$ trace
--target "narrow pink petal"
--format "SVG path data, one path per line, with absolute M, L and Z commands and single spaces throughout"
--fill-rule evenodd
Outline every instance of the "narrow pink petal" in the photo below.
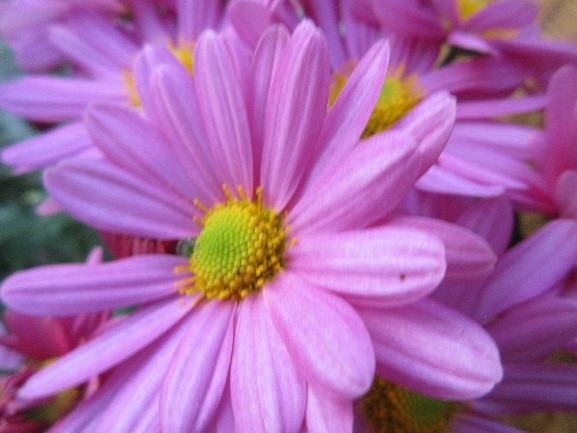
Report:
M 507 362 L 539 361 L 548 357 L 575 338 L 577 326 L 577 301 L 571 298 L 550 297 L 542 297 L 509 309 L 492 323 L 487 328 L 499 346 L 503 359 Z
M 3 149 L 0 155 L 3 162 L 14 167 L 14 173 L 18 174 L 46 167 L 57 163 L 64 159 L 75 155 L 92 147 L 92 143 L 82 122 L 73 122 L 68 124 L 54 128 L 42 134 L 37 135 L 13 145 Z
M 155 239 L 177 239 L 192 236 L 196 231 L 192 219 L 194 208 L 191 202 L 185 202 L 180 196 L 174 196 L 170 190 L 162 185 L 138 178 L 126 170 L 117 168 L 106 161 L 94 159 L 79 159 L 62 164 L 55 168 L 47 170 L 44 178 L 46 187 L 59 204 L 73 216 L 101 230 Z
M 550 222 L 521 243 L 512 248 L 497 264 L 494 272 L 483 288 L 477 302 L 476 316 L 481 323 L 487 323 L 498 314 L 513 306 L 546 292 L 563 279 L 574 265 L 577 254 L 577 224 L 571 220 L 558 219 Z
M 445 147 L 452 132 L 455 119 L 455 98 L 446 92 L 438 92 L 427 98 L 408 113 L 395 124 L 393 129 L 398 130 L 408 134 L 414 138 L 417 144 L 418 150 L 422 155 L 422 161 L 420 175 L 424 174 L 437 159 Z
M 307 433 L 347 433 L 352 431 L 353 423 L 353 406 L 351 402 L 347 400 L 342 401 L 334 398 L 321 390 L 309 386 L 307 390 L 307 398 L 306 421 Z
M 445 271 L 445 249 L 438 238 L 420 230 L 415 230 L 408 225 L 396 227 L 385 227 L 339 233 L 316 234 L 299 239 L 296 245 L 289 250 L 287 258 L 290 270 L 296 272 L 315 284 L 341 294 L 364 298 L 377 298 L 392 305 L 413 301 L 424 296 L 433 290 L 443 278 Z
M 470 50 L 485 55 L 499 56 L 500 52 L 485 38 L 481 35 L 472 32 L 460 30 L 452 30 L 447 37 L 447 43 L 465 50 Z
M 547 154 L 547 158 L 543 168 L 553 179 L 566 170 L 577 168 L 577 156 L 575 156 L 575 141 L 577 137 L 574 127 L 577 117 L 577 84 L 577 68 L 568 66 L 561 69 L 553 75 L 549 84 L 548 93 L 549 102 L 545 114 L 546 131 L 550 149 Z
M 524 432 L 513 427 L 501 423 L 488 418 L 481 417 L 480 415 L 470 414 L 456 414 L 451 423 L 453 430 L 460 433 L 524 433 Z
M 178 433 L 204 431 L 211 420 L 219 404 L 227 381 L 232 351 L 233 337 L 233 317 L 235 305 L 229 302 L 210 301 L 199 305 L 186 320 L 184 333 L 171 360 L 167 363 L 165 376 L 160 393 L 160 424 L 163 431 Z
M 91 106 L 86 115 L 86 127 L 94 142 L 109 159 L 118 166 L 131 170 L 136 176 L 149 178 L 152 182 L 160 182 L 164 184 L 166 189 L 176 192 L 180 196 L 192 200 L 195 188 L 191 188 L 189 178 L 184 175 L 184 170 L 180 162 L 151 123 L 147 121 L 135 111 L 123 106 L 108 104 L 99 104 Z
M 243 40 L 247 41 L 249 45 L 254 46 L 258 44 L 260 38 L 273 23 L 272 19 L 271 12 L 265 5 L 253 0 L 235 0 L 230 3 L 227 13 L 229 19 L 235 30 Z
M 483 57 L 465 62 L 456 62 L 430 72 L 420 77 L 420 83 L 431 93 L 437 91 L 444 90 L 453 94 L 458 93 L 477 95 L 482 94 L 497 95 L 502 96 L 504 91 L 509 91 L 521 84 L 526 77 L 526 72 L 519 67 L 501 60 L 489 57 Z
M 178 278 L 174 271 L 175 267 L 185 264 L 186 260 L 180 256 L 160 255 L 141 255 L 117 261 L 94 265 L 84 264 L 72 264 L 50 265 L 16 273 L 5 280 L 1 287 L 3 302 L 17 310 L 39 315 L 70 315 L 129 306 L 149 302 L 169 296 L 177 291 L 174 286 Z
M 406 216 L 393 219 L 390 223 L 394 227 L 409 228 L 433 235 L 441 240 L 445 250 L 447 265 L 445 280 L 453 282 L 458 281 L 462 282 L 479 280 L 488 277 L 492 272 L 497 259 L 489 244 L 484 239 L 467 229 L 455 224 L 431 218 Z
M 537 411 L 553 411 L 557 410 L 572 411 L 577 410 L 577 367 L 572 364 L 529 363 L 507 365 L 503 381 L 484 399 L 473 403 L 473 407 L 484 412 L 499 415 L 518 415 L 531 413 Z
M 304 21 L 295 31 L 280 62 L 287 67 L 277 69 L 272 79 L 265 120 L 264 143 L 261 170 L 261 182 L 266 202 L 281 210 L 291 198 L 311 162 L 311 152 L 314 152 L 325 114 L 328 96 L 329 74 L 329 64 L 326 43 L 321 34 L 309 21 Z
M 512 235 L 514 223 L 513 207 L 509 199 L 504 196 L 478 200 L 467 208 L 459 217 L 455 222 L 464 227 L 468 228 L 482 237 L 488 242 L 494 252 L 499 256 L 503 254 L 506 250 Z
M 251 132 L 253 143 L 254 178 L 256 183 L 260 183 L 260 162 L 262 159 L 262 155 L 267 112 L 267 103 L 270 96 L 272 77 L 277 74 L 279 67 L 285 66 L 282 62 L 284 52 L 290 38 L 290 35 L 284 26 L 271 26 L 263 35 L 256 48 L 251 69 L 251 75 L 253 79 L 251 90 L 252 92 L 251 105 L 249 113 L 251 124 Z
M 372 0 L 371 2 L 374 14 L 383 27 L 395 33 L 408 37 L 413 37 L 437 39 L 441 39 L 444 34 L 441 24 L 433 10 L 420 4 L 420 2 L 399 2 L 396 0 Z
M 435 164 L 420 178 L 415 185 L 417 189 L 427 192 L 434 193 L 484 197 L 495 197 L 505 193 L 505 188 L 499 185 L 481 183 L 474 180 L 468 179 L 459 174 L 454 173 L 451 169 Z
M 209 198 L 209 202 L 217 201 L 222 195 L 222 182 L 219 178 L 219 174 L 211 170 L 212 164 L 209 148 L 198 102 L 198 97 L 192 81 L 190 75 L 181 68 L 164 65 L 156 68 L 151 77 L 151 96 L 156 116 L 160 119 L 159 126 L 163 135 L 167 137 L 167 144 L 181 162 L 185 172 L 190 180 L 205 197 Z
M 30 120 L 45 122 L 56 122 L 65 120 L 80 119 L 87 105 L 92 102 L 107 100 L 123 103 L 125 98 L 124 90 L 115 83 L 78 78 L 43 76 L 28 76 L 0 85 L 0 107 L 13 113 L 24 117 Z
M 232 59 L 222 38 L 218 36 L 213 32 L 207 31 L 199 38 L 195 52 L 195 83 L 202 115 L 212 156 L 212 169 L 217 171 L 222 182 L 226 183 L 230 186 L 242 185 L 248 193 L 252 192 L 252 149 L 248 124 L 247 112 L 243 95 L 243 84 L 236 70 Z
M 388 43 L 383 40 L 374 44 L 361 59 L 348 79 L 334 104 L 330 109 L 325 118 L 319 139 L 321 153 L 314 163 L 312 169 L 315 173 L 319 173 L 329 164 L 350 152 L 357 143 L 362 133 L 365 128 L 379 96 L 383 85 L 388 64 L 390 48 Z
M 495 384 L 501 380 L 502 372 L 498 348 L 487 332 L 479 325 L 465 316 L 434 301 L 422 300 L 413 304 L 387 310 L 364 308 L 359 311 L 373 339 L 377 361 L 377 373 L 384 378 L 421 393 L 449 400 L 464 400 L 478 397 L 490 391 Z
M 111 433 L 151 433 L 160 431 L 160 399 L 162 382 L 167 372 L 167 367 L 171 359 L 175 357 L 178 344 L 189 330 L 183 320 L 162 337 L 129 359 L 120 368 L 127 365 L 133 368 L 127 375 L 129 379 L 111 400 L 108 406 L 98 417 L 101 418 L 99 431 Z M 119 416 L 119 408 L 123 408 L 123 415 Z
M 349 155 L 337 164 L 331 164 L 310 184 L 289 214 L 289 224 L 295 233 L 329 230 L 333 232 L 366 226 L 378 220 L 396 207 L 415 182 L 420 170 L 421 156 L 416 150 L 414 141 L 405 134 L 389 132 L 374 135 L 355 147 Z
M 177 27 L 179 39 L 183 41 L 192 41 L 196 40 L 201 32 L 206 29 L 214 27 L 223 13 L 221 9 L 222 7 L 220 3 L 209 0 L 177 0 L 176 5 L 178 23 Z
M 74 407 L 73 411 L 69 413 L 58 421 L 55 427 L 55 432 L 76 433 L 92 433 L 97 429 L 102 419 L 98 416 L 106 409 L 110 401 L 122 386 L 127 382 L 129 377 L 136 365 L 127 362 L 125 365 L 118 367 L 103 385 L 99 387 L 98 391 Z
M 457 119 L 483 119 L 529 112 L 543 109 L 547 104 L 547 97 L 539 95 L 537 96 L 529 96 L 518 98 L 503 98 L 490 100 L 474 101 L 460 101 L 457 105 Z
M 274 323 L 286 344 L 292 357 L 311 385 L 324 387 L 338 398 L 355 398 L 361 396 L 371 385 L 374 374 L 374 353 L 370 338 L 364 325 L 355 311 L 343 300 L 305 281 L 297 274 L 285 271 L 264 289 L 265 300 L 269 306 Z
M 500 0 L 488 5 L 472 16 L 464 23 L 464 27 L 468 29 L 473 29 L 480 32 L 493 29 L 497 29 L 501 30 L 508 29 L 513 29 L 526 26 L 534 23 L 537 17 L 539 10 L 538 6 L 533 1 L 527 0 Z
M 168 330 L 190 311 L 190 306 L 180 297 L 173 297 L 163 302 L 157 302 L 136 312 L 107 331 L 103 333 L 54 362 L 31 377 L 21 389 L 19 395 L 26 399 L 32 399 L 45 397 L 80 384 L 128 358 L 152 342 Z
M 231 381 L 230 385 L 233 409 L 237 425 L 240 431 L 270 433 L 297 432 L 302 423 L 305 411 L 305 387 L 304 378 L 296 370 L 291 354 L 278 334 L 271 320 L 262 296 L 247 297 L 239 306 L 235 335 L 235 341 L 231 372 Z

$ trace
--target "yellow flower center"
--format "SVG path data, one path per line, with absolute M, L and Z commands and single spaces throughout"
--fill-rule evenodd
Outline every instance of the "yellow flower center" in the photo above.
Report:
M 376 377 L 370 390 L 360 402 L 359 408 L 370 430 L 374 433 L 444 433 L 449 432 L 449 420 L 456 407 L 455 403 L 437 400 L 415 393 Z
M 259 187 L 256 192 L 256 200 L 249 200 L 241 187 L 237 187 L 240 198 L 235 198 L 225 185 L 223 188 L 227 196 L 227 202 L 215 204 L 210 210 L 196 200 L 195 204 L 204 212 L 204 217 L 197 220 L 203 227 L 195 242 L 193 250 L 189 257 L 188 269 L 194 276 L 185 282 L 185 287 L 179 290 L 184 294 L 191 294 L 201 292 L 206 299 L 223 299 L 240 300 L 252 293 L 256 293 L 285 266 L 284 253 L 287 247 L 288 228 L 284 223 L 284 216 L 279 215 L 275 210 L 265 207 L 262 203 L 262 191 Z
M 401 67 L 396 70 L 389 72 L 384 82 L 379 96 L 374 109 L 362 134 L 362 138 L 366 138 L 379 132 L 388 129 L 408 112 L 424 98 L 424 91 L 418 83 L 416 75 L 411 75 L 404 78 L 404 68 Z M 348 76 L 346 72 L 336 72 L 331 87 L 329 97 L 329 105 L 332 106 L 346 83 Z
M 457 0 L 457 8 L 459 16 L 461 21 L 465 21 L 477 13 L 488 5 L 492 0 Z

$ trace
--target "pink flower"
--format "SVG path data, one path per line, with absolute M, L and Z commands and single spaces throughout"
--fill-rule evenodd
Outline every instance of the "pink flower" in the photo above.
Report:
M 73 76 L 57 76 L 50 74 L 28 75 L 0 85 L 0 107 L 32 121 L 58 125 L 48 131 L 4 149 L 1 154 L 2 161 L 14 168 L 17 174 L 53 165 L 64 159 L 78 155 L 96 152 L 82 122 L 86 107 L 92 103 L 106 101 L 120 103 L 137 107 L 146 102 L 144 92 L 138 92 L 137 85 L 141 80 L 133 74 L 134 63 L 146 63 L 150 57 L 160 58 L 169 63 L 181 63 L 191 70 L 194 39 L 206 28 L 220 25 L 222 18 L 221 6 L 216 2 L 203 0 L 185 0 L 177 2 L 175 13 L 159 8 L 151 2 L 131 1 L 130 12 L 134 21 L 129 26 L 93 9 L 86 9 L 74 2 L 53 1 L 49 3 L 58 13 L 59 19 L 46 25 L 43 29 L 54 48 L 74 71 Z M 47 5 L 43 2 L 33 2 L 20 5 L 17 1 L 6 5 L 10 10 L 10 16 L 16 15 L 26 8 L 25 16 L 38 17 Z
M 119 418 L 106 417 L 107 431 L 123 431 L 121 426 L 141 427 L 158 413 L 162 430 L 174 432 L 197 431 L 235 424 L 239 431 L 297 432 L 304 423 L 321 428 L 327 421 L 327 407 L 345 406 L 341 426 L 352 422 L 351 401 L 369 388 L 374 372 L 374 348 L 367 326 L 356 309 L 368 305 L 392 308 L 408 305 L 431 292 L 443 278 L 446 264 L 443 242 L 420 228 L 382 223 L 441 151 L 454 115 L 453 98 L 439 96 L 437 112 L 426 118 L 435 134 L 419 142 L 403 134 L 377 135 L 357 144 L 381 89 L 389 54 L 385 43 L 377 43 L 358 64 L 330 111 L 326 110 L 330 75 L 326 46 L 320 32 L 306 21 L 290 36 L 281 28 L 269 28 L 257 46 L 249 75 L 239 69 L 224 38 L 206 31 L 196 45 L 194 78 L 181 69 L 165 65 L 153 71 L 146 117 L 119 105 L 94 105 L 87 118 L 89 132 L 106 159 L 70 160 L 47 172 L 45 184 L 67 211 L 101 230 L 153 239 L 183 240 L 195 247 L 184 256 L 155 254 L 136 256 L 87 269 L 72 265 L 57 265 L 24 272 L 7 279 L 2 287 L 3 300 L 10 306 L 34 313 L 71 314 L 140 304 L 140 308 L 130 317 L 31 378 L 20 392 L 23 397 L 40 397 L 70 386 L 122 362 L 149 356 L 159 360 L 147 363 L 137 392 L 127 392 L 105 409 L 118 414 L 118 405 L 131 408 Z M 469 393 L 484 394 L 500 377 L 498 353 L 489 337 L 483 337 L 476 345 L 487 361 L 470 381 L 462 380 Z M 438 358 L 438 367 L 453 360 Z
M 371 390 L 357 405 L 355 432 L 410 431 L 414 429 L 432 431 L 453 431 L 457 433 L 484 432 L 519 433 L 517 429 L 502 424 L 498 417 L 530 414 L 535 412 L 563 410 L 574 411 L 577 407 L 577 368 L 573 363 L 551 362 L 550 358 L 575 339 L 577 320 L 577 302 L 573 297 L 561 296 L 577 259 L 577 225 L 574 221 L 561 219 L 550 223 L 505 254 L 497 264 L 495 271 L 484 283 L 476 286 L 462 286 L 460 292 L 455 289 L 451 292 L 450 304 L 484 325 L 497 343 L 502 357 L 504 371 L 503 380 L 490 392 L 483 397 L 459 401 L 452 399 L 436 399 L 425 393 L 418 394 L 382 378 L 377 378 Z M 442 289 L 434 292 L 433 297 L 447 299 Z M 381 361 L 377 353 L 377 373 Z
M 434 111 L 436 93 L 449 92 L 457 97 L 457 121 L 445 149 L 426 174 L 420 178 L 416 186 L 422 191 L 469 196 L 495 197 L 510 189 L 523 189 L 532 175 L 526 162 L 530 157 L 534 128 L 495 120 L 496 117 L 526 112 L 542 108 L 546 103 L 546 97 L 539 95 L 520 98 L 510 96 L 531 76 L 525 68 L 497 57 L 471 58 L 445 65 L 437 66 L 442 41 L 411 34 L 415 26 L 408 26 L 389 15 L 404 31 L 393 31 L 371 13 L 359 14 L 357 2 L 298 2 L 299 9 L 291 2 L 264 2 L 253 0 L 234 0 L 230 8 L 230 18 L 237 31 L 249 41 L 255 39 L 254 33 L 262 30 L 261 26 L 254 26 L 247 11 L 260 10 L 259 14 L 267 16 L 269 21 L 280 21 L 289 26 L 300 19 L 299 14 L 312 17 L 327 35 L 330 45 L 331 64 L 335 72 L 332 87 L 337 95 L 357 60 L 380 38 L 389 38 L 391 45 L 391 55 L 388 74 L 380 96 L 362 137 L 388 130 L 402 130 L 418 139 L 419 130 L 413 125 L 414 119 L 422 119 L 423 112 Z M 403 2 L 393 2 L 392 10 L 408 8 Z M 413 6 L 412 13 L 418 8 L 427 6 Z

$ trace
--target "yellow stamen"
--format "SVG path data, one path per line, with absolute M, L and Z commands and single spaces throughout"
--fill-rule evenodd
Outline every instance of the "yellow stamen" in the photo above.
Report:
M 133 107 L 138 108 L 141 106 L 141 102 L 136 86 L 134 78 L 132 71 L 128 69 L 124 69 L 122 72 L 122 77 L 125 83 L 125 87 L 130 105 Z
M 459 16 L 461 21 L 465 21 L 477 13 L 488 5 L 492 0 L 457 0 L 457 8 Z
M 285 267 L 285 250 L 293 244 L 288 238 L 288 228 L 284 223 L 285 215 L 279 215 L 275 210 L 262 206 L 262 188 L 256 188 L 255 198 L 250 200 L 241 185 L 236 188 L 238 198 L 226 184 L 222 188 L 227 202 L 218 203 L 209 209 L 196 199 L 194 203 L 205 215 L 194 219 L 203 227 L 195 241 L 194 248 L 189 258 L 189 264 L 185 269 L 194 276 L 181 280 L 175 287 L 183 294 L 190 295 L 200 292 L 205 299 L 231 300 L 240 300 L 252 293 L 256 293 L 270 280 Z M 179 267 L 174 270 L 179 273 L 183 267 Z
M 169 49 L 175 58 L 179 60 L 180 62 L 186 69 L 192 75 L 194 71 L 194 43 L 190 42 L 181 42 L 177 45 L 173 44 L 170 40 L 168 44 Z
M 404 67 L 401 66 L 395 70 L 389 71 L 385 80 L 374 109 L 362 134 L 362 138 L 366 138 L 378 132 L 388 129 L 414 107 L 418 103 L 423 99 L 425 92 L 418 83 L 416 75 L 404 76 Z M 334 78 L 329 95 L 329 105 L 332 106 L 346 83 L 351 66 L 347 64 L 345 71 L 335 73 Z

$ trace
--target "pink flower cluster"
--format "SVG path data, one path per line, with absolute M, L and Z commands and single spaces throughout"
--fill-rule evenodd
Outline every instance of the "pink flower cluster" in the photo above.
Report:
M 1 337 L 3 378 L 0 384 L 0 432 L 101 433 L 281 433 L 400 432 L 515 433 L 502 418 L 540 411 L 577 410 L 577 309 L 577 43 L 544 39 L 536 23 L 538 8 L 531 0 L 366 0 L 356 1 L 264 0 L 10 0 L 0 3 L 0 32 L 27 74 L 0 86 L 0 108 L 49 127 L 42 133 L 4 149 L 0 158 L 18 174 L 40 169 L 50 198 L 39 207 L 41 213 L 65 212 L 99 230 L 116 259 L 105 262 L 93 257 L 83 264 L 55 264 L 15 273 L 0 285 L 6 330 Z M 527 112 L 543 118 L 539 125 L 520 121 Z M 526 228 L 527 215 L 540 215 L 538 227 Z M 53 73 L 64 65 L 69 73 Z

